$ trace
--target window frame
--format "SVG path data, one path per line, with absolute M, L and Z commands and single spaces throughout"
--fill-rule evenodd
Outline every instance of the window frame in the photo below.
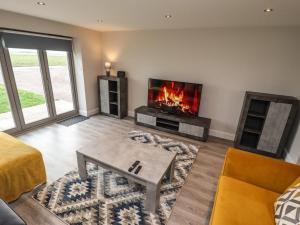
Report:
M 53 50 L 55 51 L 63 51 L 67 52 L 70 82 L 72 94 L 73 102 L 73 110 L 60 114 L 56 115 L 56 109 L 54 99 L 49 67 L 48 62 L 47 54 L 47 50 L 51 50 L 53 49 L 36 49 L 39 57 L 40 66 L 42 81 L 44 88 L 45 95 L 49 117 L 41 120 L 30 123 L 25 123 L 21 105 L 19 97 L 13 69 L 10 58 L 9 49 L 5 44 L 2 38 L 2 34 L 6 31 L 0 29 L 0 36 L 1 40 L 0 45 L 0 58 L 1 66 L 3 73 L 3 78 L 5 82 L 6 88 L 11 107 L 11 111 L 16 127 L 12 129 L 6 130 L 5 132 L 12 134 L 20 133 L 24 131 L 29 130 L 35 127 L 48 124 L 78 115 L 79 115 L 79 106 L 78 101 L 76 80 L 74 60 L 73 47 L 71 51 L 61 50 Z M 47 34 L 40 34 L 34 33 L 34 37 L 35 36 L 48 38 L 67 39 L 71 41 L 73 46 L 72 38 L 66 37 L 55 36 Z M 26 35 L 32 35 L 33 33 L 21 31 L 22 35 L 23 34 L 26 33 Z M 15 31 L 19 35 L 20 31 Z M 15 32 L 10 30 L 9 30 L 10 33 Z

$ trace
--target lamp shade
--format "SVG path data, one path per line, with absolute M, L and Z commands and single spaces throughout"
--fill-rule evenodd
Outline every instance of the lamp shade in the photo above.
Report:
M 105 62 L 105 69 L 111 69 L 111 63 L 109 62 Z

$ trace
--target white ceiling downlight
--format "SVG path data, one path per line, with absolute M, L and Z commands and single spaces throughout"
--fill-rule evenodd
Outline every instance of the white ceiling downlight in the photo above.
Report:
M 39 1 L 38 0 L 37 5 L 41 6 L 45 6 L 47 4 L 45 2 Z
M 269 13 L 273 12 L 275 10 L 271 8 L 266 8 L 265 10 L 264 8 L 264 12 Z
M 169 29 L 214 28 L 251 27 L 283 27 L 300 26 L 300 0 L 249 0 L 245 1 L 237 0 L 228 0 L 224 1 L 218 0 L 174 0 L 170 1 L 154 0 L 149 1 L 133 0 L 128 1 L 120 0 L 87 0 L 36 0 L 29 4 L 30 1 L 10 0 L 0 0 L 0 9 L 55 21 L 101 31 L 138 30 Z M 46 3 L 46 6 L 37 6 L 38 1 Z M 264 12 L 266 8 L 274 9 L 270 12 Z M 166 14 L 171 14 L 172 18 L 165 18 Z M 1 16 L 9 12 L 0 11 Z M 103 19 L 103 23 L 97 22 L 97 19 Z M 272 16 L 267 19 L 266 16 Z
M 171 19 L 172 17 L 172 15 L 170 14 L 166 14 L 165 17 L 167 19 Z

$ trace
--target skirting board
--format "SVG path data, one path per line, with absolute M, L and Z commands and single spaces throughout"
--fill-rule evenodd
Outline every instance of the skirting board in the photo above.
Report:
M 83 116 L 89 117 L 98 113 L 99 112 L 99 108 L 94 108 L 96 109 L 86 110 L 79 110 L 79 114 Z
M 233 141 L 235 137 L 235 134 L 229 133 L 222 131 L 211 129 L 210 130 L 209 135 L 212 136 L 228 140 Z M 135 116 L 133 111 L 128 111 L 128 115 L 131 117 L 134 117 Z
M 235 135 L 236 134 L 230 133 L 229 133 L 222 131 L 211 129 L 210 130 L 209 135 L 220 138 L 232 141 L 234 141 Z M 285 152 L 286 154 L 285 161 L 292 163 L 297 164 L 297 161 L 293 158 L 289 152 Z M 128 115 L 131 117 L 134 117 L 134 112 L 132 111 L 128 111 Z
M 234 140 L 235 134 L 229 133 L 222 131 L 211 129 L 209 135 L 220 138 L 232 141 Z M 79 110 L 79 114 L 85 116 L 89 117 L 90 116 L 97 114 L 99 112 L 99 108 L 94 108 L 96 109 L 88 110 L 89 111 L 83 110 Z M 289 153 L 290 152 L 286 152 L 286 154 L 285 161 L 296 164 L 297 163 Z M 134 117 L 134 112 L 132 111 L 128 111 L 128 116 L 133 117 Z
M 128 111 L 128 116 L 133 117 L 133 119 L 135 115 L 134 111 Z
M 210 130 L 209 135 L 212 136 L 228 140 L 233 141 L 234 141 L 235 135 L 235 134 L 230 133 L 222 131 L 211 129 Z

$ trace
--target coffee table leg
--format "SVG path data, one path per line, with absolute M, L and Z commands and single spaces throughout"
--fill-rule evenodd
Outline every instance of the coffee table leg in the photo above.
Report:
M 145 209 L 150 212 L 155 213 L 159 206 L 160 196 L 160 185 L 157 185 L 148 183 L 146 187 L 146 194 Z
M 171 183 L 173 179 L 174 175 L 175 164 L 175 160 L 173 160 L 168 170 L 166 175 L 168 179 L 169 183 Z
M 88 176 L 86 168 L 86 161 L 84 155 L 81 155 L 83 154 L 77 152 L 77 159 L 78 169 L 79 175 L 82 180 L 86 180 Z

